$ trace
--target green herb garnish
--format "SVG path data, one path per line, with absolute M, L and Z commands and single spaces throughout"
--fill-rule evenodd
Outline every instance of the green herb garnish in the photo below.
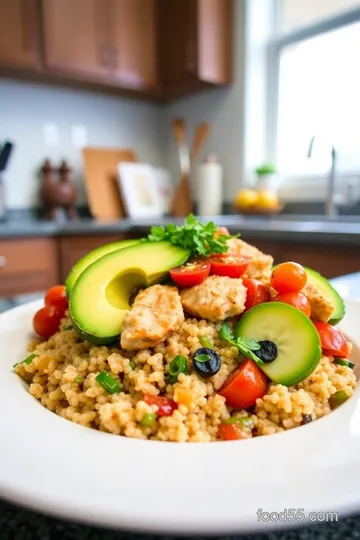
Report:
M 340 390 L 342 391 L 338 391 L 330 397 L 328 402 L 332 410 L 333 409 L 334 409 L 346 401 L 349 397 L 346 391 L 344 390 Z
M 349 361 L 342 358 L 335 358 L 334 361 L 336 364 L 348 367 L 354 370 L 355 364 Z
M 80 384 L 84 381 L 84 377 L 83 377 L 79 375 L 77 377 L 76 375 L 75 382 L 79 384 Z
M 132 359 L 129 364 L 132 370 L 134 370 L 136 366 L 136 364 Z
M 264 362 L 253 352 L 261 349 L 261 345 L 257 341 L 253 339 L 242 337 L 236 338 L 232 330 L 226 323 L 222 323 L 220 331 L 220 337 L 225 341 L 227 341 L 237 348 L 242 355 L 248 358 L 250 358 L 256 363 L 263 366 Z
M 199 354 L 198 356 L 197 354 L 195 358 L 196 362 L 203 363 L 207 362 L 211 360 L 210 356 L 206 354 Z
M 245 427 L 252 429 L 254 428 L 254 423 L 252 419 L 248 417 L 231 417 L 224 421 L 224 423 L 229 424 L 240 423 Z
M 96 380 L 108 393 L 112 394 L 120 392 L 121 388 L 121 385 L 118 380 L 114 379 L 108 372 L 104 371 L 102 371 L 96 376 Z
M 210 341 L 208 337 L 206 336 L 200 336 L 199 339 L 200 342 L 203 347 L 213 349 L 213 346 Z
M 148 413 L 144 414 L 140 422 L 141 425 L 147 427 L 151 427 L 156 419 L 157 415 L 154 411 L 153 413 Z
M 21 362 L 14 364 L 13 368 L 14 368 L 20 364 L 27 364 L 29 365 L 36 356 L 36 354 L 31 354 L 25 359 Z
M 187 364 L 186 359 L 185 357 L 181 355 L 177 355 L 172 361 L 169 366 L 169 383 L 174 384 L 177 380 L 180 373 L 186 373 L 187 369 Z
M 193 255 L 199 255 L 207 257 L 213 254 L 222 253 L 226 253 L 228 249 L 227 241 L 231 238 L 239 237 L 239 234 L 235 236 L 227 235 L 218 235 L 215 239 L 215 234 L 218 228 L 214 222 L 202 223 L 195 218 L 193 214 L 187 216 L 184 225 L 176 225 L 171 223 L 166 226 L 153 226 L 149 235 L 141 240 L 143 242 L 149 242 L 168 241 L 175 245 L 183 247 L 185 249 L 189 249 Z

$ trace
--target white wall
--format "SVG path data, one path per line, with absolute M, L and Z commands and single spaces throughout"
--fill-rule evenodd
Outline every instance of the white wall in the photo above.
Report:
M 74 178 L 79 190 L 79 203 L 85 202 L 85 197 L 81 169 L 82 165 L 81 150 L 72 146 L 70 139 L 70 128 L 74 125 L 86 126 L 89 146 L 131 147 L 137 152 L 138 159 L 158 166 L 164 162 L 161 110 L 159 106 L 134 100 L 106 96 L 83 91 L 44 86 L 9 80 L 0 80 L 0 145 L 6 139 L 12 140 L 16 146 L 4 178 L 6 185 L 6 201 L 9 208 L 36 206 L 38 202 L 39 180 L 35 173 L 46 157 L 55 163 L 59 163 L 62 158 L 67 159 L 74 170 Z M 57 124 L 59 132 L 59 147 L 46 147 L 43 135 L 43 125 L 48 122 Z
M 219 162 L 224 166 L 224 197 L 226 201 L 231 201 L 234 195 L 239 188 L 243 181 L 244 162 L 243 158 L 244 142 L 243 134 L 244 130 L 244 71 L 245 37 L 244 32 L 245 0 L 235 0 L 234 42 L 234 82 L 230 89 L 212 90 L 207 90 L 200 94 L 182 99 L 166 106 L 164 116 L 164 132 L 166 136 L 166 141 L 168 157 L 168 164 L 175 180 L 178 179 L 180 173 L 178 156 L 171 128 L 171 120 L 178 116 L 184 117 L 188 125 L 189 137 L 191 141 L 196 124 L 201 121 L 206 121 L 211 124 L 212 132 L 208 141 L 200 155 L 200 160 L 209 152 L 214 153 L 218 156 Z M 194 173 L 191 180 L 194 185 Z

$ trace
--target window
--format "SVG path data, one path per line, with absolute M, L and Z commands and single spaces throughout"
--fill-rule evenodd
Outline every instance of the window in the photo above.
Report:
M 360 0 L 280 0 L 278 4 L 279 12 L 278 31 L 269 46 L 268 110 L 267 149 L 268 157 L 276 162 L 280 171 L 286 176 L 324 173 L 329 169 L 331 143 L 338 151 L 338 170 L 344 173 L 358 173 L 360 169 L 360 73 L 358 66 L 358 58 L 360 50 Z M 314 148 L 313 159 L 307 160 L 307 151 L 313 135 L 318 135 Z

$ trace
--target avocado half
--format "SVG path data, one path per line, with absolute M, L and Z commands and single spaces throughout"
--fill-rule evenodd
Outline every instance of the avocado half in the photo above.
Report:
M 334 311 L 330 320 L 329 319 L 329 324 L 334 325 L 338 324 L 342 320 L 345 315 L 345 307 L 344 302 L 340 295 L 324 276 L 314 270 L 304 266 L 304 268 L 307 274 L 307 282 L 315 286 L 327 300 L 331 302 L 334 306 Z
M 106 244 L 94 250 L 87 254 L 79 260 L 77 262 L 73 267 L 68 276 L 65 283 L 67 296 L 70 297 L 71 292 L 74 286 L 76 281 L 82 272 L 91 264 L 100 258 L 114 251 L 126 248 L 139 243 L 140 239 L 130 239 Z
M 190 251 L 174 245 L 168 241 L 149 243 L 140 243 L 105 255 L 90 265 L 80 274 L 71 292 L 69 305 L 71 317 L 76 329 L 83 338 L 92 343 L 100 345 L 107 345 L 116 342 L 119 337 L 125 315 L 130 308 L 129 300 L 133 291 L 141 287 L 146 287 L 160 282 L 166 278 L 169 270 L 186 262 L 190 255 Z

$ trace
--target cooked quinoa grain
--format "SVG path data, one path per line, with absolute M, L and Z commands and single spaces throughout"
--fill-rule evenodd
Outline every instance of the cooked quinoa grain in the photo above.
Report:
M 356 384 L 355 375 L 350 368 L 334 363 L 332 358 L 323 357 L 314 372 L 305 380 L 293 388 L 271 383 L 265 396 L 257 400 L 253 413 L 243 410 L 235 410 L 227 407 L 224 398 L 217 393 L 228 377 L 238 365 L 239 351 L 219 338 L 220 322 L 213 323 L 192 318 L 185 319 L 175 333 L 157 346 L 139 351 L 126 351 L 116 347 L 95 346 L 81 340 L 74 329 L 66 329 L 72 322 L 66 317 L 62 322 L 60 331 L 44 342 L 35 338 L 29 344 L 28 351 L 37 355 L 30 364 L 18 364 L 14 369 L 29 385 L 29 392 L 47 408 L 63 418 L 88 427 L 115 434 L 142 439 L 181 442 L 207 442 L 219 440 L 219 425 L 231 416 L 248 417 L 253 420 L 253 427 L 244 424 L 242 431 L 243 438 L 272 434 L 293 428 L 330 413 L 329 398 L 338 391 L 345 390 L 349 397 L 353 395 Z M 200 336 L 206 336 L 222 360 L 221 370 L 214 376 L 205 380 L 197 375 L 192 366 L 192 356 L 201 346 Z M 161 394 L 174 402 L 176 408 L 170 416 L 160 416 L 158 406 L 146 402 L 145 395 L 157 396 Z M 187 362 L 187 372 L 179 375 L 175 385 L 168 382 L 169 364 L 177 354 L 184 356 Z M 108 372 L 113 378 L 121 382 L 120 393 L 110 394 L 95 379 L 101 371 Z M 148 426 L 142 422 L 144 415 L 156 413 L 155 420 Z

